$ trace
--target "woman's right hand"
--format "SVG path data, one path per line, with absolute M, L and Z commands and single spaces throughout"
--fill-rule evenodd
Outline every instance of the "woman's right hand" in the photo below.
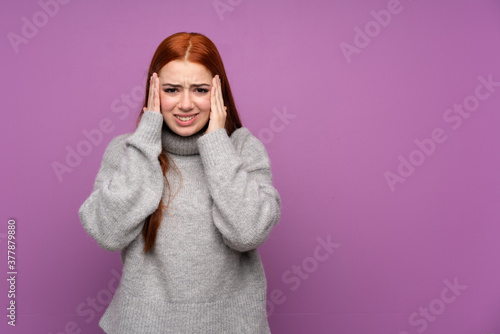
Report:
M 160 102 L 159 79 L 156 72 L 154 72 L 152 76 L 150 78 L 149 91 L 147 103 L 147 107 L 143 107 L 143 111 L 152 111 L 156 112 L 161 113 L 160 108 Z

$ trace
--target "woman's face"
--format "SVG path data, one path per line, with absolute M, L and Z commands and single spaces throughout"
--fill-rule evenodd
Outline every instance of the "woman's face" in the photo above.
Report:
M 164 119 L 169 128 L 178 135 L 185 136 L 190 136 L 200 131 L 208 123 L 211 108 L 210 95 L 210 91 L 212 84 L 212 75 L 210 71 L 202 65 L 182 60 L 175 60 L 168 63 L 160 69 L 158 74 L 160 87 L 160 109 Z

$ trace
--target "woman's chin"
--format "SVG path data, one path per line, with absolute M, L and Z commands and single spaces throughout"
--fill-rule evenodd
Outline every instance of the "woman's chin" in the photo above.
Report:
M 170 130 L 180 136 L 186 137 L 191 136 L 195 134 L 202 133 L 204 133 L 208 127 L 208 121 L 201 129 L 199 125 L 194 124 L 190 126 L 183 127 L 179 126 L 169 126 Z

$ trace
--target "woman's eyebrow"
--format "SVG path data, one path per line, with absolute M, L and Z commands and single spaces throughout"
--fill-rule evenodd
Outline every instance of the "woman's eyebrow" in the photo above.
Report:
M 179 84 L 165 83 L 161 85 L 164 86 L 168 86 L 177 87 L 181 87 L 183 86 Z M 196 87 L 205 86 L 209 86 L 211 85 L 204 83 L 200 83 L 202 84 L 191 84 L 190 88 L 191 87 Z

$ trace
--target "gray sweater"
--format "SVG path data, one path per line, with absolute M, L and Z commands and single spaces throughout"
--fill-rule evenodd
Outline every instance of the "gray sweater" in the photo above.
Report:
M 99 323 L 100 327 L 108 333 L 130 334 L 163 333 L 244 333 L 255 334 L 270 333 L 265 310 L 266 296 L 266 277 L 257 249 L 266 239 L 280 216 L 280 196 L 273 186 L 269 159 L 263 144 L 245 128 L 239 128 L 229 137 L 224 129 L 188 137 L 181 137 L 168 130 L 161 114 L 146 110 L 135 132 L 117 136 L 108 144 L 91 194 L 78 211 L 84 228 L 103 249 L 122 252 L 123 274 L 115 295 Z M 168 193 L 158 159 L 162 146 L 168 153 L 170 165 L 167 175 L 172 195 L 168 210 L 164 213 L 153 250 L 148 254 L 143 253 L 144 243 L 141 231 L 146 217 L 156 210 L 163 193 L 165 205 Z

